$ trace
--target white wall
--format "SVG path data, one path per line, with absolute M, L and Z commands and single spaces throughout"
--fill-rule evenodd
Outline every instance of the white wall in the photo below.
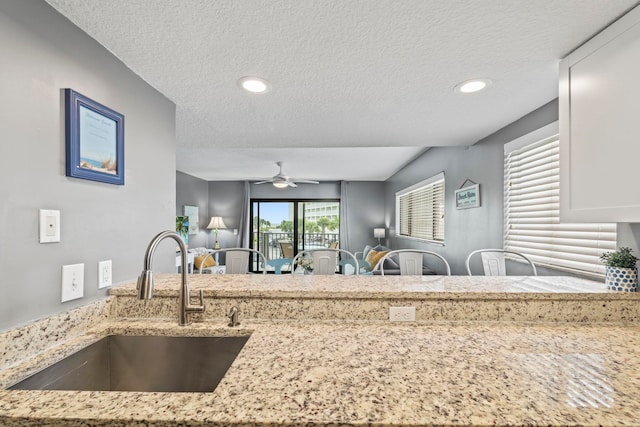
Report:
M 0 69 L 0 133 L 2 140 L 0 192 L 1 207 L 0 236 L 0 329 L 6 329 L 27 321 L 46 316 L 104 297 L 106 291 L 97 289 L 97 262 L 112 259 L 114 283 L 135 279 L 141 270 L 145 248 L 151 238 L 162 229 L 174 229 L 175 191 L 175 105 L 144 82 L 96 42 L 42 1 L 0 1 L 0 38 L 2 46 L 2 65 Z M 63 88 L 71 88 L 125 115 L 125 186 L 118 186 L 66 177 Z M 61 265 L 85 262 L 84 298 L 61 304 Z M 61 243 L 38 244 L 38 212 L 40 208 L 61 210 Z M 160 257 L 153 265 L 161 270 L 173 269 L 175 245 L 162 243 Z

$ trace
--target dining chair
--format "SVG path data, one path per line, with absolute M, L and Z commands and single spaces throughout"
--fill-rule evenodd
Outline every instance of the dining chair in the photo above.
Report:
M 312 261 L 313 271 L 313 275 L 334 275 L 340 266 L 340 258 L 345 259 L 351 259 L 355 267 L 354 274 L 359 275 L 359 264 L 354 254 L 346 250 L 340 249 L 327 249 L 321 249 L 305 250 L 298 253 L 293 259 L 291 263 L 291 271 L 295 273 L 296 267 L 304 257 L 310 257 Z
M 265 256 L 260 251 L 249 248 L 226 248 L 222 249 L 218 249 L 211 252 L 212 257 L 219 253 L 225 253 L 225 259 L 224 274 L 245 274 L 249 273 L 250 256 L 257 256 L 259 264 L 263 266 L 262 273 L 260 274 L 267 274 L 266 265 L 267 265 Z
M 526 256 L 518 252 L 500 249 L 481 249 L 471 252 L 468 256 L 465 262 L 467 272 L 469 276 L 473 275 L 471 271 L 470 264 L 472 257 L 477 254 L 480 254 L 485 276 L 507 276 L 506 269 L 505 255 L 510 255 L 520 258 L 530 265 L 533 276 L 537 276 L 537 271 L 533 262 Z
M 400 249 L 390 251 L 385 254 L 376 265 L 375 269 L 379 269 L 381 275 L 384 275 L 384 264 L 387 258 L 393 257 L 397 258 L 401 276 L 402 275 L 423 275 L 423 262 L 424 256 L 432 256 L 438 258 L 444 264 L 446 271 L 446 275 L 451 275 L 451 271 L 450 266 L 446 259 L 436 252 L 416 249 Z
M 282 270 L 282 268 L 286 266 L 290 266 L 292 261 L 292 258 L 275 258 L 267 261 L 267 265 L 273 267 L 275 275 L 276 274 L 281 274 Z

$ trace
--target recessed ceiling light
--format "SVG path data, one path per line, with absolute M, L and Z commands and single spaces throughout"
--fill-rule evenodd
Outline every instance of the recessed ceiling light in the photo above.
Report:
M 492 83 L 491 79 L 482 78 L 480 79 L 474 79 L 465 81 L 460 83 L 455 86 L 454 91 L 457 93 L 470 93 L 477 92 L 484 89 Z
M 271 84 L 266 80 L 262 78 L 258 77 L 245 76 L 238 80 L 238 85 L 243 89 L 249 92 L 259 94 L 268 92 L 271 88 Z

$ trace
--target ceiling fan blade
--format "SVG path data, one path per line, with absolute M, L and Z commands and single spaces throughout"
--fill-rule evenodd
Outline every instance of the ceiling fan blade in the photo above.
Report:
M 259 184 L 272 183 L 272 181 L 270 180 L 264 180 L 266 181 L 262 181 L 254 183 L 254 184 L 258 185 Z
M 309 180 L 303 180 L 295 179 L 292 181 L 294 181 L 297 183 L 316 184 L 319 184 L 319 181 Z
M 287 181 L 288 186 L 294 188 L 298 187 L 297 186 L 294 182 L 290 181 Z

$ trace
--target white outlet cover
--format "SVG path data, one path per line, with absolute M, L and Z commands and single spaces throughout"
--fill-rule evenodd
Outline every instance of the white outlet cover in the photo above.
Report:
M 415 307 L 389 307 L 389 320 L 394 322 L 403 321 L 412 322 L 410 321 L 415 321 Z
M 66 265 L 62 267 L 62 291 L 61 302 L 65 302 L 83 297 L 84 283 L 84 264 L 75 264 L 73 265 Z
M 98 265 L 98 289 L 108 287 L 112 285 L 112 260 L 108 260 L 106 261 L 100 261 Z
M 53 210 L 39 209 L 39 239 L 40 243 L 45 243 L 60 242 L 60 210 Z

